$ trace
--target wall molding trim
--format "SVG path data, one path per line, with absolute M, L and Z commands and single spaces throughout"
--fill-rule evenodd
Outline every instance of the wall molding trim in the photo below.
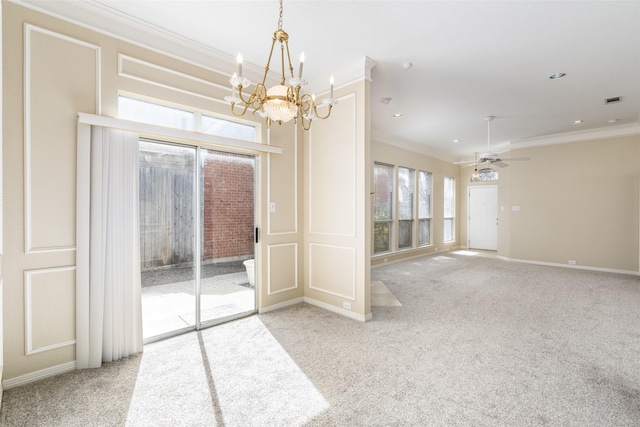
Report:
M 25 194 L 24 201 L 24 217 L 25 225 L 24 230 L 25 250 L 26 254 L 39 253 L 49 253 L 69 251 L 75 251 L 75 245 L 39 247 L 34 246 L 33 241 L 34 233 L 32 226 L 33 211 L 32 206 L 32 170 L 31 165 L 32 159 L 32 120 L 31 113 L 32 109 L 31 100 L 32 95 L 31 84 L 32 45 L 31 47 L 32 33 L 36 32 L 95 51 L 96 71 L 95 77 L 96 93 L 96 100 L 95 111 L 99 114 L 101 106 L 101 48 L 94 44 L 30 24 L 24 24 L 24 31 L 24 105 L 24 190 Z
M 527 260 L 512 258 L 507 257 L 498 255 L 497 259 L 503 260 L 509 262 L 517 262 L 527 264 L 565 268 L 572 269 L 593 271 L 610 273 L 621 274 L 636 276 L 640 276 L 640 271 L 625 270 L 613 269 L 596 267 L 581 265 L 571 265 L 565 264 L 531 260 Z
M 74 371 L 76 368 L 76 361 L 73 361 L 62 364 L 16 377 L 2 381 L 2 385 L 5 390 L 35 382 L 47 378 L 70 372 Z
M 351 295 L 342 294 L 318 287 L 313 285 L 313 264 L 311 261 L 308 270 L 308 281 L 310 289 L 327 294 L 354 301 L 356 300 L 356 290 L 357 282 L 355 266 L 356 266 L 356 257 L 357 259 L 356 249 L 352 247 L 327 244 L 315 243 L 313 242 L 308 245 L 309 259 L 313 259 L 313 251 L 314 247 L 319 247 L 330 248 L 336 250 L 341 250 L 351 252 L 351 264 L 354 268 L 354 270 L 351 279 Z
M 290 243 L 272 244 L 268 245 L 267 252 L 267 267 L 268 271 L 267 276 L 267 295 L 273 295 L 298 289 L 299 276 L 298 271 L 298 255 L 299 251 L 297 242 L 292 242 Z M 284 247 L 293 247 L 294 253 L 294 285 L 287 288 L 272 291 L 271 282 L 271 276 L 272 254 L 271 250 L 274 248 L 281 248 Z
M 222 99 L 211 96 L 207 96 L 202 93 L 163 83 L 157 79 L 135 74 L 134 66 L 143 67 L 149 70 L 149 76 L 157 76 L 163 74 L 171 75 L 172 77 L 187 81 L 217 90 L 221 90 L 228 91 L 229 85 L 225 86 L 165 67 L 124 54 L 118 52 L 118 75 L 122 77 L 161 87 L 201 98 L 215 102 L 227 104 Z
M 258 314 L 263 314 L 274 311 L 291 306 L 305 302 L 303 297 L 298 297 L 300 298 L 295 298 L 284 302 L 260 308 L 258 312 L 260 313 Z
M 323 230 L 316 224 L 313 207 L 315 202 L 314 193 L 314 164 L 313 160 L 314 148 L 319 143 L 314 143 L 313 133 L 310 130 L 308 140 L 308 179 L 307 188 L 308 198 L 307 202 L 308 208 L 308 230 L 310 234 L 323 236 L 356 238 L 357 232 L 357 197 L 352 197 L 350 209 L 353 214 L 350 218 L 343 217 L 343 222 L 348 224 L 349 231 L 345 228 L 344 232 L 335 232 Z M 353 133 L 350 137 L 350 141 L 341 141 L 340 144 L 346 146 L 348 142 L 351 147 L 350 154 L 352 157 L 353 162 L 350 166 L 354 172 L 358 171 L 358 157 L 357 153 L 358 133 L 354 126 Z M 347 99 L 354 99 L 354 108 L 352 112 L 353 118 L 353 123 L 357 123 L 357 92 L 351 92 L 337 99 L 340 103 Z M 358 194 L 358 182 L 355 178 L 352 184 L 349 188 L 354 196 Z M 326 150 L 326 146 L 322 146 L 319 150 Z M 318 217 L 323 217 L 323 215 L 318 215 Z
M 52 350 L 75 344 L 77 340 L 73 339 L 41 347 L 34 348 L 33 343 L 33 320 L 32 316 L 33 312 L 31 305 L 33 292 L 32 291 L 32 276 L 39 274 L 44 274 L 65 271 L 76 271 L 76 266 L 67 266 L 65 267 L 57 267 L 41 269 L 29 270 L 24 270 L 24 293 L 25 299 L 24 303 L 25 307 L 24 318 L 25 326 L 25 352 L 27 356 Z
M 594 129 L 561 133 L 532 138 L 529 138 L 511 142 L 508 145 L 508 150 L 514 150 L 524 148 L 531 148 L 545 146 L 589 141 L 601 139 L 615 138 L 640 134 L 640 123 L 625 124 Z
M 277 232 L 272 231 L 271 217 L 271 213 L 270 209 L 267 209 L 267 233 L 271 236 L 297 235 L 299 226 L 298 224 L 299 210 L 298 194 L 299 168 L 298 160 L 299 148 L 299 142 L 297 128 L 295 125 L 292 130 L 294 135 L 293 142 L 293 182 L 291 183 L 293 196 L 293 226 L 290 230 Z M 272 184 L 271 180 L 272 174 L 272 155 L 269 153 L 266 160 L 267 164 L 267 199 L 270 203 L 272 200 Z M 267 127 L 267 145 L 271 145 L 271 129 Z
M 352 311 L 340 308 L 333 305 L 322 302 L 308 297 L 304 297 L 304 302 L 309 304 L 344 316 L 364 323 L 372 319 L 372 312 L 365 315 L 359 314 Z
M 205 58 L 219 64 L 225 69 L 234 70 L 237 66 L 235 57 L 228 55 L 204 45 L 138 19 L 129 16 L 109 7 L 96 2 L 89 2 L 82 0 L 72 0 L 61 2 L 46 2 L 26 0 L 8 0 L 13 3 L 54 17 L 78 26 L 173 58 L 221 74 L 227 74 L 218 69 L 206 66 L 201 59 Z M 245 72 L 250 79 L 258 82 L 261 77 L 265 68 L 245 63 Z

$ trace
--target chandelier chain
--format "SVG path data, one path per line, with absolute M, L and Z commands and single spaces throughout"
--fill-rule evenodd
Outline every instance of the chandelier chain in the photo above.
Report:
M 283 0 L 280 0 L 279 5 L 279 15 L 278 26 L 278 30 L 282 30 L 283 24 Z

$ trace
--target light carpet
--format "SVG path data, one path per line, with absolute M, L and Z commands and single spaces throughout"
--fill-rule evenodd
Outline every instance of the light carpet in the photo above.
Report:
M 382 281 L 371 281 L 371 305 L 380 307 L 389 306 L 402 306 L 402 305 L 385 285 Z
M 145 346 L 144 354 L 94 370 L 78 371 L 5 391 L 0 424 L 11 426 L 455 426 L 640 426 L 640 277 L 512 263 L 486 257 L 449 253 L 373 268 L 372 279 L 383 282 L 402 303 L 403 307 L 373 307 L 373 320 L 363 323 L 305 304 L 301 304 Z

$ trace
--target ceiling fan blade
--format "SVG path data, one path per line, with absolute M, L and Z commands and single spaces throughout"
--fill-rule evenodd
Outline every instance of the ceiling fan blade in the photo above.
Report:
M 506 161 L 521 161 L 530 160 L 529 157 L 501 157 L 501 159 L 499 160 Z
M 501 168 L 503 168 L 509 166 L 508 164 L 503 162 L 504 159 L 500 159 L 492 163 L 493 164 Z
M 475 164 L 476 162 L 475 160 L 472 160 L 468 161 L 463 161 L 453 162 L 453 164 L 459 165 L 463 165 L 467 166 Z

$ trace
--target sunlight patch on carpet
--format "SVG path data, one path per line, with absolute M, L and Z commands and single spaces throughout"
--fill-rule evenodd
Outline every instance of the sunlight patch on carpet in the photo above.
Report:
M 402 305 L 391 292 L 382 281 L 371 281 L 371 305 L 374 306 L 402 306 Z

